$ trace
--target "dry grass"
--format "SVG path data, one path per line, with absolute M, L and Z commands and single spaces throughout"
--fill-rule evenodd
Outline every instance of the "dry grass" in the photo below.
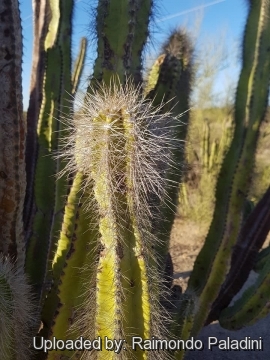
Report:
M 207 120 L 210 125 L 210 141 L 221 138 L 224 121 L 229 123 L 232 116 L 230 109 L 214 109 L 196 110 L 192 113 L 187 146 L 187 157 L 188 169 L 184 177 L 185 181 L 183 185 L 185 187 L 186 195 L 180 194 L 179 215 L 175 221 L 171 236 L 170 251 L 173 259 L 175 278 L 178 284 L 185 290 L 190 273 L 192 271 L 194 262 L 204 242 L 209 227 L 211 222 L 215 201 L 214 192 L 218 171 L 207 172 L 204 168 L 200 157 L 202 140 L 202 122 Z M 249 196 L 255 205 L 269 186 L 270 172 L 270 151 L 269 147 L 270 135 L 270 112 L 261 128 L 256 155 L 253 180 Z M 270 233 L 264 245 L 268 245 L 270 241 Z

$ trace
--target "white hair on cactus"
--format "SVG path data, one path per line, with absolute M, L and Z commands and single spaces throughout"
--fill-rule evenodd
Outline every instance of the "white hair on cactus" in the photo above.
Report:
M 129 177 L 132 181 L 130 187 L 133 191 L 134 201 L 138 210 L 147 218 L 151 217 L 151 210 L 149 206 L 149 199 L 152 193 L 161 200 L 166 198 L 166 189 L 174 184 L 170 183 L 166 175 L 166 171 L 173 171 L 174 166 L 172 154 L 175 147 L 183 147 L 182 143 L 175 136 L 178 127 L 182 125 L 179 117 L 174 117 L 171 112 L 162 113 L 163 104 L 153 108 L 152 101 L 143 96 L 141 86 L 135 87 L 131 81 L 122 86 L 117 79 L 113 79 L 107 88 L 102 82 L 96 89 L 92 88 L 92 93 L 87 93 L 85 98 L 77 98 L 80 110 L 74 117 L 60 120 L 67 124 L 69 136 L 62 139 L 61 150 L 57 156 L 65 159 L 68 163 L 59 175 L 81 171 L 85 176 L 87 186 L 93 179 L 93 173 L 97 175 L 104 158 L 98 158 L 97 154 L 100 148 L 108 138 L 106 138 L 107 130 L 111 132 L 110 137 L 116 143 L 110 142 L 117 149 L 117 142 L 125 141 L 127 133 L 122 131 L 122 123 L 118 128 L 117 121 L 123 116 L 127 118 L 128 132 L 133 139 L 132 149 L 129 149 L 130 158 Z M 114 153 L 114 149 L 106 155 L 113 157 L 110 161 L 114 162 L 116 171 L 125 159 L 125 154 Z M 104 117 L 115 118 L 115 121 L 109 123 L 104 121 Z M 118 184 L 113 184 L 120 189 L 123 180 L 120 175 Z
M 35 321 L 35 314 L 30 286 L 27 283 L 25 275 L 16 267 L 11 262 L 9 258 L 3 257 L 0 253 L 0 350 L 1 358 L 8 360 L 29 360 L 30 352 L 29 346 L 31 345 L 30 329 L 33 328 Z

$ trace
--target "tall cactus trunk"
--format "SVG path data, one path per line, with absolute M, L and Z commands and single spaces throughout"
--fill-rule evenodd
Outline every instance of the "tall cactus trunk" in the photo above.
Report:
M 28 360 L 30 355 L 28 344 L 29 345 L 34 316 L 29 286 L 24 275 L 25 249 L 23 225 L 23 207 L 26 183 L 25 178 L 25 140 L 26 126 L 22 110 L 22 38 L 21 23 L 18 0 L 0 1 L 0 12 L 1 16 L 0 27 L 0 40 L 1 44 L 0 59 L 0 81 L 4 90 L 1 94 L 0 113 L 0 353 L 2 358 L 6 360 Z
M 67 192 L 67 178 L 55 182 L 55 176 L 64 165 L 53 160 L 53 153 L 58 150 L 58 133 L 63 127 L 59 116 L 64 116 L 71 105 L 69 99 L 71 92 L 71 25 L 73 5 L 73 0 L 65 1 L 60 0 L 47 2 L 48 13 L 43 15 L 47 18 L 49 13 L 48 31 L 44 40 L 45 69 L 42 84 L 42 100 L 36 129 L 38 138 L 37 160 L 35 169 L 34 190 L 34 213 L 32 221 L 29 225 L 32 231 L 27 233 L 27 247 L 26 270 L 34 286 L 39 301 L 43 302 L 45 297 L 44 286 L 48 266 L 51 262 L 60 231 Z M 39 84 L 37 83 L 36 92 Z
M 22 68 L 22 38 L 21 23 L 18 0 L 0 1 L 0 7 L 1 18 L 0 27 L 0 40 L 1 44 L 0 61 L 0 81 L 4 90 L 1 95 L 0 110 L 0 252 L 6 256 L 9 255 L 12 261 L 16 262 L 16 266 L 22 270 L 25 262 L 25 248 L 22 216 L 26 182 L 25 177 L 25 142 L 26 124 L 23 117 L 22 106 L 22 80 L 21 76 Z
M 26 233 L 26 238 L 28 238 L 32 223 L 35 210 L 35 205 L 33 193 L 35 172 L 37 157 L 38 146 L 37 137 L 37 126 L 42 98 L 42 91 L 43 79 L 45 68 L 45 55 L 44 44 L 45 38 L 48 28 L 49 17 L 45 15 L 48 13 L 48 4 L 47 0 L 41 0 L 33 2 L 34 33 L 33 56 L 31 78 L 29 104 L 27 114 L 26 155 L 25 153 L 26 168 L 26 194 L 24 208 L 24 226 Z

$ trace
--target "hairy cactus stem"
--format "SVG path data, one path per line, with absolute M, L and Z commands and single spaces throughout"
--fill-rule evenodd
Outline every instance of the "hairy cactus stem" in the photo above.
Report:
M 89 289 L 90 299 L 83 304 L 85 308 L 84 323 L 90 323 L 85 330 L 87 337 L 93 328 L 94 335 L 118 339 L 125 338 L 130 344 L 130 336 L 135 335 L 150 339 L 152 335 L 161 336 L 162 330 L 161 311 L 159 303 L 161 281 L 157 274 L 157 256 L 153 251 L 153 244 L 159 240 L 151 234 L 151 209 L 148 204 L 149 195 L 153 192 L 162 199 L 167 196 L 164 190 L 168 186 L 157 165 L 162 162 L 172 166 L 171 153 L 175 140 L 171 132 L 166 130 L 164 118 L 173 118 L 170 113 L 160 114 L 161 107 L 153 108 L 151 102 L 142 97 L 140 88 L 135 88 L 130 81 L 122 87 L 119 79 L 113 78 L 109 86 L 102 84 L 82 101 L 82 113 L 76 117 L 74 125 L 70 125 L 71 133 L 63 147 L 61 156 L 68 158 L 67 171 L 81 171 L 86 179 L 85 189 L 93 183 L 94 199 L 88 198 L 85 207 L 91 209 L 95 200 L 97 205 L 96 221 L 98 222 L 100 235 L 98 251 L 99 255 L 95 278 L 95 290 L 93 296 L 93 288 Z M 97 353 L 97 358 L 114 359 L 114 354 L 109 355 L 105 350 Z M 137 351 L 137 359 L 145 359 L 155 355 Z
M 0 353 L 2 358 L 6 360 L 29 360 L 30 356 L 30 352 L 29 347 L 31 343 L 31 331 L 35 324 L 36 319 L 35 318 L 36 313 L 33 305 L 33 299 L 31 295 L 31 288 L 27 283 L 25 275 L 22 273 L 21 269 L 17 268 L 12 263 L 9 258 L 0 255 Z

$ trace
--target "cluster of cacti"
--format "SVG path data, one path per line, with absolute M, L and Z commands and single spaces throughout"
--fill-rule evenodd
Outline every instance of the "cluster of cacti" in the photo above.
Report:
M 222 116 L 226 118 L 222 123 L 222 127 L 218 120 L 214 124 L 206 115 L 201 119 L 200 112 L 205 110 L 192 110 L 190 125 L 188 144 L 186 151 L 186 166 L 187 170 L 184 173 L 183 181 L 180 185 L 179 200 L 181 216 L 189 218 L 192 221 L 198 221 L 202 223 L 210 222 L 215 199 L 214 192 L 217 176 L 224 157 L 229 148 L 232 137 L 232 120 L 230 115 L 225 116 L 225 110 L 222 111 Z M 213 118 L 216 118 L 215 109 L 213 111 L 206 109 L 205 112 L 210 114 Z
M 188 35 L 182 30 L 173 31 L 153 66 L 144 87 L 142 77 L 142 55 L 153 10 L 153 0 L 99 0 L 96 10 L 97 59 L 86 95 L 80 99 L 80 110 L 73 115 L 72 100 L 76 92 L 85 57 L 86 39 L 82 40 L 80 53 L 71 75 L 71 45 L 73 0 L 42 0 L 34 2 L 35 36 L 30 104 L 26 124 L 22 116 L 21 72 L 22 42 L 18 0 L 0 0 L 0 34 L 2 46 L 0 54 L 0 78 L 4 84 L 0 115 L 1 134 L 0 186 L 0 354 L 5 360 L 78 358 L 85 359 L 182 359 L 186 351 L 153 351 L 149 348 L 134 350 L 131 345 L 134 337 L 145 339 L 186 339 L 196 335 L 206 323 L 218 318 L 223 326 L 236 329 L 257 320 L 268 312 L 269 254 L 264 252 L 258 261 L 259 281 L 232 308 L 227 307 L 255 264 L 250 259 L 255 258 L 269 230 L 269 190 L 247 218 L 243 214 L 259 129 L 266 110 L 270 72 L 269 42 L 270 6 L 267 0 L 251 0 L 243 48 L 243 66 L 237 90 L 235 109 L 235 128 L 232 142 L 222 164 L 216 191 L 216 206 L 211 226 L 203 248 L 196 261 L 186 293 L 182 294 L 179 286 L 173 285 L 171 259 L 168 253 L 170 234 L 175 215 L 184 159 L 184 146 L 188 123 L 189 96 L 192 76 L 192 48 Z M 82 351 L 68 345 L 68 341 L 81 338 L 102 341 L 104 346 Z M 205 130 L 205 151 L 207 168 L 211 168 L 217 150 L 209 148 L 209 135 Z M 49 338 L 66 341 L 66 348 L 56 350 L 48 346 L 47 354 L 41 349 Z M 111 352 L 104 347 L 106 337 L 115 344 Z M 40 350 L 31 349 L 31 337 L 35 337 L 35 344 Z
M 224 155 L 228 149 L 231 139 L 231 129 L 226 120 L 223 123 L 223 128 L 222 134 L 220 139 L 215 139 L 211 141 L 210 129 L 210 125 L 206 118 L 203 124 L 203 134 L 201 147 L 200 152 L 200 161 L 204 170 L 208 173 L 212 173 L 217 172 L 222 162 Z

